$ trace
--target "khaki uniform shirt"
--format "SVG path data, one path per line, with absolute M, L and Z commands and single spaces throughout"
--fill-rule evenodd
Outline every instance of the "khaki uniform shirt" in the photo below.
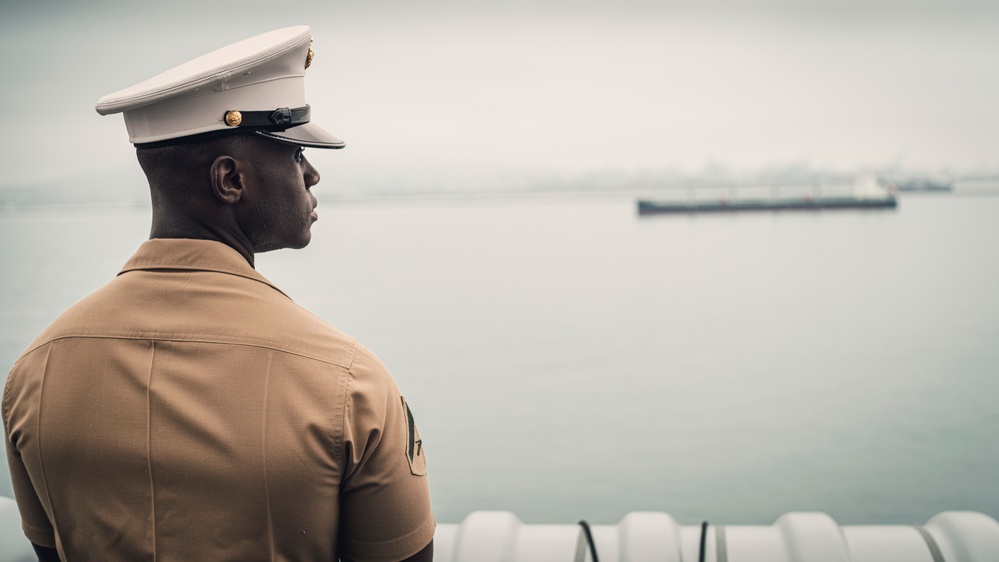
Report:
M 156 239 L 144 243 L 115 280 L 69 309 L 37 338 L 14 365 L 4 390 L 2 412 L 13 486 L 27 537 L 36 544 L 58 548 L 64 560 L 139 561 L 252 560 L 334 560 L 337 552 L 357 561 L 394 561 L 413 555 L 431 542 L 435 528 L 427 485 L 423 448 L 410 411 L 389 372 L 368 350 L 291 301 L 228 246 L 213 241 Z

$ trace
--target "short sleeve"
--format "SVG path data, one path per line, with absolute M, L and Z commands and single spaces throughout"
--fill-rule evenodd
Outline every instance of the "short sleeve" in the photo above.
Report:
M 350 369 L 343 424 L 344 477 L 341 483 L 339 539 L 341 554 L 356 562 L 393 562 L 407 558 L 422 550 L 433 538 L 435 523 L 432 512 L 426 475 L 425 451 L 412 413 L 387 369 L 367 350 L 359 345 Z
M 12 439 L 13 434 L 19 443 L 25 445 L 31 443 L 31 438 L 27 431 L 28 425 L 21 420 L 21 407 L 14 408 L 16 400 L 25 403 L 33 402 L 22 393 L 14 390 L 16 374 L 12 371 L 5 386 L 2 405 L 2 412 L 7 459 L 10 471 L 12 486 L 22 521 L 22 528 L 26 536 L 31 542 L 40 546 L 55 548 L 55 537 L 53 528 L 35 489 L 20 451 Z

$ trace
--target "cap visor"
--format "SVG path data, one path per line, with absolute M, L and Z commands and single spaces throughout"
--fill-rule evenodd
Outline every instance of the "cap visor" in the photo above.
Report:
M 314 148 L 338 149 L 345 147 L 345 142 L 337 138 L 320 127 L 310 122 L 278 132 L 266 131 L 256 131 L 257 134 L 279 142 L 300 146 Z

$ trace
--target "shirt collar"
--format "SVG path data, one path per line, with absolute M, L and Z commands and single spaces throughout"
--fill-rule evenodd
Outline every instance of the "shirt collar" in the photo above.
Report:
M 136 252 L 126 263 L 118 275 L 135 270 L 172 270 L 211 271 L 243 277 L 266 284 L 284 295 L 284 293 L 251 266 L 242 255 L 232 248 L 221 242 L 196 239 L 165 238 L 161 239 L 151 239 L 143 243 Z

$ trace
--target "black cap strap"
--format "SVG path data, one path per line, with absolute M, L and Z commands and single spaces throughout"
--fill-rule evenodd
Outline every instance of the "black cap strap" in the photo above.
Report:
M 298 108 L 291 108 L 283 107 L 272 110 L 254 111 L 231 110 L 226 112 L 223 118 L 227 125 L 234 128 L 278 131 L 291 127 L 304 124 L 310 122 L 310 106 L 306 105 Z

